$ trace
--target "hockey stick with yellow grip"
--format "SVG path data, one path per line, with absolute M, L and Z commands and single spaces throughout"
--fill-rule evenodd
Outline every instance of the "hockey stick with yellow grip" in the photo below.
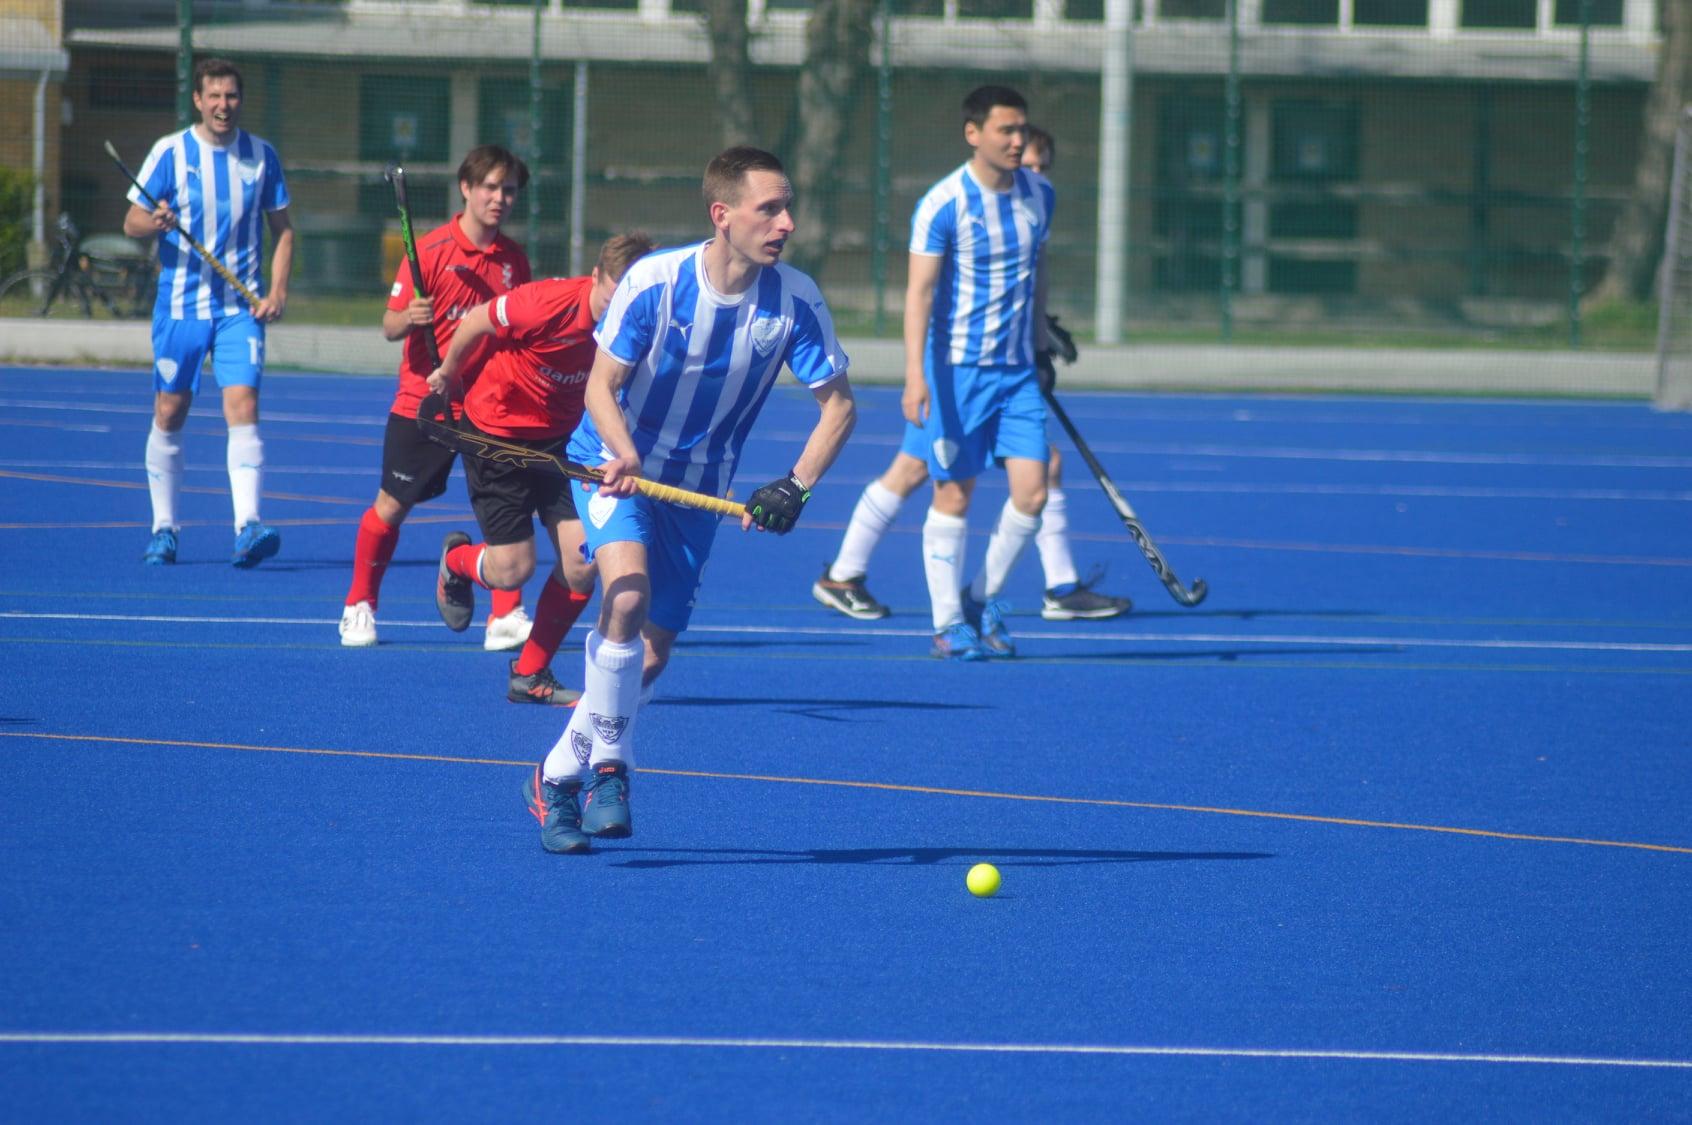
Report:
M 416 421 L 421 431 L 429 439 L 463 454 L 518 467 L 544 469 L 574 480 L 596 483 L 602 480 L 601 471 L 564 460 L 555 454 L 484 434 L 465 432 L 453 424 L 450 405 L 439 395 L 431 394 L 422 399 Z M 737 518 L 746 515 L 746 506 L 733 500 L 683 489 L 638 477 L 635 484 L 640 493 L 654 500 Z

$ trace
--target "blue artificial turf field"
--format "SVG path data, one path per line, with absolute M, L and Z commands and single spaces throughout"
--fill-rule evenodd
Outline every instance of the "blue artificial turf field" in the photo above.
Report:
M 697 615 L 637 732 L 636 836 L 579 858 L 546 855 L 518 795 L 524 772 L 562 730 L 561 712 L 505 702 L 505 658 L 438 624 L 431 591 L 442 533 L 474 526 L 461 483 L 409 520 L 382 595 L 378 650 L 342 650 L 335 634 L 358 519 L 374 492 L 390 380 L 275 374 L 265 382 L 266 519 L 283 531 L 282 554 L 252 571 L 233 570 L 221 418 L 208 394 L 190 422 L 181 563 L 144 569 L 146 374 L 0 368 L 0 629 L 5 871 L 0 881 L 0 1111 L 16 1121 L 301 1119 L 934 1120 L 1692 1120 L 1692 737 L 1692 419 L 1635 403 L 1067 394 L 1069 410 L 1183 578 L 1209 581 L 1209 600 L 1183 610 L 1157 584 L 1071 450 L 1066 473 L 1077 556 L 1137 605 L 1115 622 L 1043 622 L 1033 556 L 1011 581 L 1017 660 L 965 667 L 930 660 L 915 499 L 875 558 L 870 588 L 897 612 L 869 625 L 830 615 L 808 596 L 860 490 L 897 448 L 897 392 L 862 389 L 859 432 L 790 537 L 721 532 Z M 748 446 L 741 493 L 787 469 L 815 414 L 808 394 L 775 394 Z M 984 860 L 1005 873 L 1000 896 L 971 898 L 963 873 Z M 1004 481 L 986 477 L 975 500 L 975 561 Z M 581 685 L 580 627 L 554 664 L 565 684 Z

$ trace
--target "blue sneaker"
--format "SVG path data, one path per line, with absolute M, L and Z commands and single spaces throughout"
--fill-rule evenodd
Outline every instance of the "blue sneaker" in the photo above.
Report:
M 961 622 L 950 626 L 934 635 L 932 653 L 936 658 L 969 661 L 985 660 L 987 655 L 981 646 L 980 639 L 974 628 L 967 623 Z
M 966 621 L 976 628 L 981 648 L 986 656 L 997 658 L 1011 657 L 1015 655 L 1015 646 L 1003 619 L 1008 610 L 1007 604 L 997 599 L 990 599 L 984 603 L 975 601 L 970 591 L 967 587 L 961 593 L 962 606 Z
M 231 561 L 233 566 L 244 569 L 255 567 L 262 561 L 278 553 L 280 545 L 280 534 L 274 529 L 266 526 L 255 520 L 251 520 L 237 534 Z
M 547 851 L 558 854 L 577 854 L 591 850 L 591 839 L 581 830 L 581 816 L 577 801 L 582 785 L 578 780 L 555 784 L 544 781 L 541 766 L 537 764 L 523 789 L 526 807 L 541 825 L 541 842 Z
M 176 531 L 172 529 L 164 529 L 154 532 L 144 552 L 142 561 L 149 565 L 170 565 L 176 562 L 178 543 Z
M 628 801 L 629 789 L 626 764 L 619 761 L 606 761 L 594 768 L 594 774 L 584 788 L 580 829 L 589 836 L 603 838 L 626 838 L 632 836 L 632 824 Z

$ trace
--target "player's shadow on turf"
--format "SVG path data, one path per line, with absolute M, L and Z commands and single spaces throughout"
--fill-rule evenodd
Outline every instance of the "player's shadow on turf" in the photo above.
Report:
M 1403 654 L 1405 646 L 1386 644 L 1365 646 L 1347 645 L 1332 645 L 1312 642 L 1304 645 L 1271 647 L 1256 645 L 1219 648 L 1119 652 L 1041 653 L 1037 657 L 1041 663 L 1122 664 L 1212 661 L 1232 662 L 1265 657 L 1331 657 L 1337 654 L 1352 655 L 1376 655 Z
M 625 849 L 674 854 L 676 858 L 630 859 L 616 865 L 635 868 L 661 868 L 702 865 L 867 865 L 871 864 L 921 866 L 989 860 L 1007 867 L 1053 867 L 1089 864 L 1260 859 L 1276 858 L 1273 853 L 1237 852 L 1184 852 L 979 848 L 818 849 L 787 851 L 751 849 Z

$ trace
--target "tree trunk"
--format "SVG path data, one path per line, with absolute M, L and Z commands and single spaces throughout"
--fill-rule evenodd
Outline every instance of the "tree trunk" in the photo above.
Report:
M 1656 266 L 1661 254 L 1675 134 L 1685 105 L 1692 101 L 1692 0 L 1659 0 L 1662 41 L 1658 70 L 1645 102 L 1641 147 L 1630 198 L 1618 216 L 1609 241 L 1607 270 L 1587 301 L 1593 304 L 1619 299 L 1649 300 L 1653 289 Z
M 852 115 L 869 66 L 876 0 L 817 0 L 806 25 L 806 58 L 797 83 L 798 138 L 790 169 L 796 196 L 794 216 L 797 227 L 786 256 L 793 265 L 815 276 L 825 264 L 831 237 L 841 159 L 850 131 Z
M 748 79 L 750 67 L 746 0 L 703 0 L 704 16 L 710 48 L 708 75 L 714 93 L 723 147 L 756 143 L 757 134 Z

